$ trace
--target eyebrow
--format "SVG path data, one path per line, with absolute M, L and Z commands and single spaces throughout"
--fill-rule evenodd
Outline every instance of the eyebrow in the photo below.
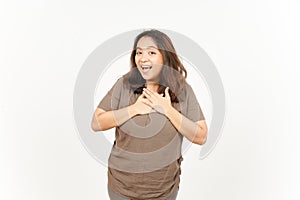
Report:
M 159 49 L 157 47 L 153 46 L 149 46 L 143 49 L 155 48 L 153 49 Z M 138 49 L 142 50 L 142 48 L 140 47 L 136 47 L 136 49 Z

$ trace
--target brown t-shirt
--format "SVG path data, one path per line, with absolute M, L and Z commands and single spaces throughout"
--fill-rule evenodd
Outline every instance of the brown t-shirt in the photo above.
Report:
M 183 137 L 172 124 L 164 115 L 157 112 L 153 112 L 148 114 L 135 116 L 121 125 L 116 127 L 114 144 L 112 148 L 108 163 L 108 185 L 114 192 L 123 197 L 135 200 L 145 200 L 150 199 L 165 200 L 179 187 L 180 177 L 180 165 L 182 160 L 181 151 L 182 141 Z M 123 83 L 123 78 L 121 76 L 97 106 L 105 111 L 118 110 L 134 103 L 139 95 L 134 93 L 127 85 Z M 205 120 L 200 106 L 190 85 L 186 82 L 183 91 L 177 96 L 179 103 L 172 104 L 174 108 L 186 117 L 193 121 Z

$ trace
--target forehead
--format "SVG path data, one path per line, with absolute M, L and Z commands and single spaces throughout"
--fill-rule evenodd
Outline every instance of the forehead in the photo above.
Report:
M 150 37 L 146 36 L 144 37 L 143 37 L 140 39 L 139 40 L 137 43 L 137 47 L 136 48 L 146 49 L 147 48 L 158 48 L 156 44 L 152 38 Z

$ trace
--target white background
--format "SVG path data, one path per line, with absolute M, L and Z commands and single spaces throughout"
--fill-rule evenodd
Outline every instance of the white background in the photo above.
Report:
M 73 117 L 73 93 L 75 80 L 82 64 L 90 53 L 103 42 L 115 35 L 135 29 L 146 28 L 159 28 L 168 29 L 184 34 L 202 46 L 215 63 L 220 74 L 225 88 L 227 104 L 226 120 L 222 136 L 213 152 L 205 160 L 198 160 L 199 147 L 193 146 L 185 156 L 183 161 L 179 200 L 201 199 L 210 200 L 228 199 L 233 200 L 268 200 L 300 199 L 299 182 L 300 177 L 298 115 L 299 111 L 298 78 L 300 74 L 299 50 L 300 40 L 299 15 L 300 3 L 296 0 L 275 0 L 181 1 L 96 1 L 49 1 L 31 0 L 29 1 L 0 1 L 0 95 L 0 163 L 0 199 L 11 200 L 35 200 L 86 199 L 91 200 L 108 199 L 106 192 L 106 169 L 89 155 L 82 145 L 76 132 Z

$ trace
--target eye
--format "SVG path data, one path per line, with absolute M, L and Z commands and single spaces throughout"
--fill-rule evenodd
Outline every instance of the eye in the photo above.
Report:
M 142 54 L 142 52 L 138 51 L 137 50 L 136 55 L 138 55 Z
M 157 53 L 153 51 L 150 51 L 149 54 L 151 55 L 155 55 Z

